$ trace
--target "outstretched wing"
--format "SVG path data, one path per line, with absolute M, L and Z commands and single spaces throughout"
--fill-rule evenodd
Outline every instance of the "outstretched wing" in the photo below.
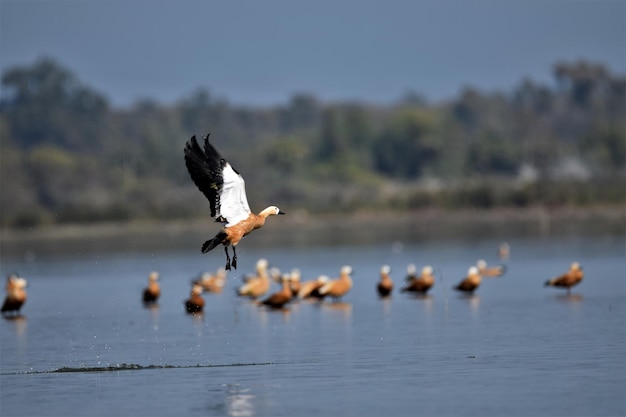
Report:
M 248 217 L 250 210 L 246 197 L 244 180 L 209 142 L 209 134 L 204 139 L 204 150 L 200 147 L 194 135 L 186 144 L 184 152 L 186 165 L 189 173 L 196 186 L 200 189 L 210 202 L 211 217 L 215 217 L 216 221 L 227 222 L 230 226 Z

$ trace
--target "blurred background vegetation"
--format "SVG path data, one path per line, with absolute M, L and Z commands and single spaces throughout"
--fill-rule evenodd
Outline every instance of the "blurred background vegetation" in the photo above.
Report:
M 387 105 L 358 102 L 321 102 L 310 94 L 295 94 L 287 104 L 270 107 L 234 106 L 201 88 L 173 105 L 163 105 L 147 98 L 127 108 L 112 108 L 104 94 L 80 83 L 78 76 L 53 59 L 43 58 L 28 66 L 11 68 L 2 75 L 3 96 L 0 105 L 0 210 L 2 227 L 30 227 L 50 224 L 207 217 L 208 204 L 186 174 L 182 149 L 190 136 L 211 133 L 212 142 L 245 177 L 252 209 L 256 212 L 272 202 L 287 211 L 299 209 L 312 214 L 351 213 L 355 211 L 437 209 L 442 210 L 578 206 L 623 205 L 626 201 L 626 76 L 613 74 L 604 65 L 586 61 L 554 63 L 552 84 L 545 85 L 526 78 L 510 91 L 484 92 L 468 87 L 446 102 L 430 103 L 417 93 L 408 91 L 399 101 Z

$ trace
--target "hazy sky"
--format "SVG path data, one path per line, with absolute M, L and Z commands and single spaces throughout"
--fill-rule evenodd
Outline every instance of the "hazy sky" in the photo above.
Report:
M 0 0 L 0 69 L 33 63 L 39 56 L 53 57 L 77 75 L 82 82 L 105 94 L 114 105 L 129 105 L 142 96 L 170 103 L 187 96 L 200 87 L 207 88 L 214 95 L 239 104 L 286 103 L 295 92 L 309 92 L 323 100 L 357 99 L 386 103 L 397 99 L 410 90 L 423 94 L 431 100 L 452 98 L 465 86 L 470 85 L 486 90 L 509 90 L 527 76 L 542 82 L 552 82 L 551 68 L 557 60 L 590 59 L 604 63 L 616 72 L 626 73 L 626 0 L 457 0 L 368 1 L 364 0 L 308 1 L 116 0 Z

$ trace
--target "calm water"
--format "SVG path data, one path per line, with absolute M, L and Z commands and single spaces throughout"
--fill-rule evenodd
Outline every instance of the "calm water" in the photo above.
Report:
M 183 303 L 189 292 L 191 278 L 205 270 L 212 271 L 225 263 L 222 250 L 202 256 L 197 249 L 171 252 L 94 254 L 77 252 L 49 259 L 43 254 L 27 254 L 27 260 L 2 259 L 1 274 L 17 271 L 28 280 L 28 299 L 21 319 L 0 321 L 0 415 L 5 416 L 107 416 L 111 415 L 196 416 L 315 416 L 332 415 L 379 416 L 626 415 L 625 317 L 625 244 L 623 236 L 610 237 L 509 240 L 512 248 L 505 277 L 484 280 L 474 297 L 460 297 L 450 289 L 478 258 L 496 264 L 498 240 L 452 241 L 406 245 L 294 248 L 239 248 L 239 270 L 230 274 L 225 292 L 205 295 L 205 314 L 200 318 L 184 314 Z M 323 273 L 334 277 L 344 263 L 354 267 L 354 288 L 340 303 L 295 302 L 285 311 L 269 311 L 234 295 L 243 273 L 250 272 L 260 256 L 285 271 L 297 266 L 306 280 Z M 409 262 L 434 265 L 440 276 L 429 298 L 419 299 L 395 291 L 391 299 L 380 300 L 374 292 L 380 266 L 389 263 L 397 289 L 402 286 L 406 267 Z M 574 259 L 582 263 L 586 277 L 569 298 L 562 290 L 542 287 L 545 280 L 565 271 Z M 161 273 L 162 296 L 157 309 L 144 309 L 139 298 L 151 269 Z

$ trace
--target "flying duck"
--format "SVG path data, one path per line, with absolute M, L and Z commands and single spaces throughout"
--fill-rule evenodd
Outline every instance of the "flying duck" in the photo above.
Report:
M 423 267 L 421 271 L 421 275 L 417 276 L 416 272 L 416 268 L 414 264 L 410 264 L 407 268 L 407 278 L 408 284 L 400 292 L 412 292 L 423 295 L 427 293 L 434 284 L 435 280 L 433 273 L 433 268 L 428 265 Z
M 143 304 L 148 305 L 155 304 L 160 296 L 160 286 L 158 282 L 159 276 L 158 272 L 152 270 L 148 277 L 148 283 L 147 287 L 143 290 Z
M 19 311 L 26 300 L 27 296 L 25 289 L 24 289 L 27 285 L 27 281 L 23 278 L 19 277 L 15 274 L 10 274 L 7 278 L 7 282 L 5 288 L 7 294 L 1 309 L 2 315 L 9 315 L 5 313 L 10 313 L 15 316 L 19 315 Z
M 352 286 L 352 281 L 351 277 L 352 271 L 352 266 L 343 266 L 340 271 L 340 275 L 338 279 L 331 280 L 325 284 L 319 289 L 319 293 L 321 297 L 330 296 L 335 299 L 339 299 L 349 292 Z
M 198 285 L 193 285 L 191 291 L 190 298 L 185 301 L 186 312 L 190 314 L 202 313 L 205 302 L 201 295 L 203 291 L 202 287 Z
M 481 276 L 486 277 L 498 277 L 503 275 L 507 270 L 507 266 L 503 265 L 488 267 L 486 260 L 480 259 L 482 260 L 478 260 L 476 265 L 478 269 Z
M 389 265 L 384 265 L 380 271 L 380 280 L 377 285 L 377 290 L 380 297 L 388 297 L 391 293 L 393 289 L 393 282 L 390 276 L 391 269 Z
M 460 282 L 455 288 L 457 290 L 468 294 L 472 294 L 479 286 L 481 282 L 481 276 L 477 267 L 472 265 L 468 270 L 467 277 Z
M 200 147 L 194 135 L 186 144 L 184 152 L 186 166 L 193 181 L 210 202 L 210 215 L 225 226 L 211 239 L 206 241 L 202 247 L 202 253 L 206 253 L 213 249 L 220 244 L 224 245 L 226 256 L 226 270 L 237 269 L 236 247 L 242 238 L 254 230 L 263 226 L 267 217 L 273 215 L 285 214 L 277 206 L 269 206 L 257 214 L 251 212 L 247 199 L 244 179 L 218 152 L 209 142 L 209 133 L 204 138 L 204 150 Z M 232 246 L 233 257 L 231 262 L 227 246 Z
M 583 278 L 584 274 L 582 268 L 578 262 L 573 262 L 570 266 L 569 271 L 562 275 L 546 281 L 544 286 L 551 286 L 565 288 L 567 289 L 567 293 L 570 294 L 571 288 L 581 282 Z

